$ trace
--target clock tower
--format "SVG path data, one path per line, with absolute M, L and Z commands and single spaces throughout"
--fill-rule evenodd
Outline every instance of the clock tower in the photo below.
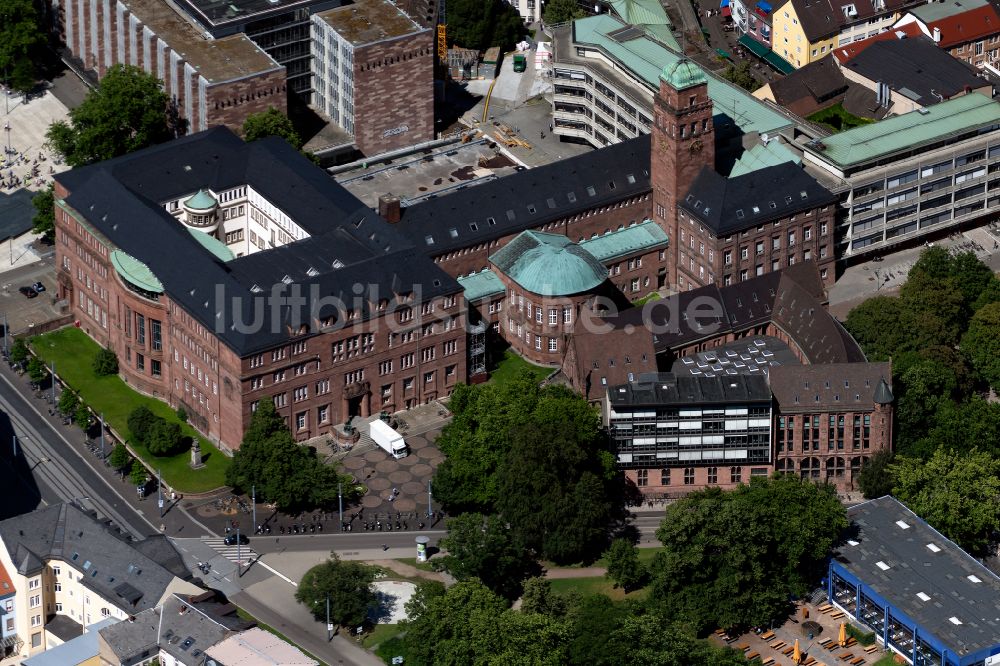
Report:
M 677 286 L 677 260 L 680 241 L 677 222 L 677 203 L 685 197 L 693 181 L 704 167 L 714 168 L 715 153 L 713 119 L 713 105 L 707 91 L 707 80 L 702 70 L 692 62 L 684 58 L 666 67 L 660 75 L 660 89 L 654 101 L 654 120 L 651 136 L 651 176 L 654 220 L 667 232 L 670 245 L 670 263 L 668 270 L 670 286 Z

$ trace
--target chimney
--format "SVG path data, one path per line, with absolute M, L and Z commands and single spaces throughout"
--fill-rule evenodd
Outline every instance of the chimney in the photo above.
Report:
M 379 214 L 389 222 L 394 224 L 400 222 L 401 216 L 400 201 L 398 197 L 394 196 L 389 192 L 379 197 L 379 205 L 378 210 Z
M 941 31 L 939 27 L 935 27 L 933 30 L 933 38 L 935 43 L 940 43 L 941 39 Z
M 128 622 L 130 623 L 134 623 L 135 619 L 135 616 L 131 615 L 129 615 L 128 618 Z

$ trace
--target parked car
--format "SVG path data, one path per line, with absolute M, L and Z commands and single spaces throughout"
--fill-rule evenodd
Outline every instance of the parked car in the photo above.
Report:
M 38 281 L 31 285 L 34 290 L 39 293 L 41 293 L 46 291 L 46 289 L 43 283 L 39 281 Z
M 228 546 L 237 545 L 237 543 L 242 545 L 246 545 L 249 543 L 249 539 L 246 534 L 239 533 L 237 539 L 237 533 L 229 533 L 224 539 L 224 544 Z
M 19 292 L 29 299 L 37 297 L 38 293 L 35 289 L 29 286 L 23 286 L 19 288 Z

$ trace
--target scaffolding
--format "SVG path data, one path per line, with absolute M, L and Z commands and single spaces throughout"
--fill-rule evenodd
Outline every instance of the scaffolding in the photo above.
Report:
M 486 336 L 487 324 L 484 322 L 479 322 L 471 327 L 469 333 L 468 352 L 468 372 L 469 376 L 473 376 L 486 373 Z

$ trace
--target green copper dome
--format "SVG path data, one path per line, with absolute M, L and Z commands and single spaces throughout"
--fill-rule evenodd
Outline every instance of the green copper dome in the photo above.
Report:
M 701 68 L 692 62 L 684 58 L 664 68 L 661 73 L 660 78 L 676 90 L 682 90 L 697 85 L 707 83 L 707 79 Z
M 110 255 L 111 261 L 117 273 L 126 281 L 145 291 L 158 294 L 164 291 L 162 284 L 146 264 L 120 250 L 113 250 Z
M 189 210 L 202 211 L 207 211 L 215 209 L 218 204 L 217 200 L 205 190 L 201 190 L 184 202 L 184 206 Z
M 544 296 L 564 296 L 590 291 L 607 280 L 607 269 L 591 254 L 564 236 L 532 231 L 527 231 L 520 234 L 503 248 L 490 257 L 490 261 L 501 271 L 528 292 Z

